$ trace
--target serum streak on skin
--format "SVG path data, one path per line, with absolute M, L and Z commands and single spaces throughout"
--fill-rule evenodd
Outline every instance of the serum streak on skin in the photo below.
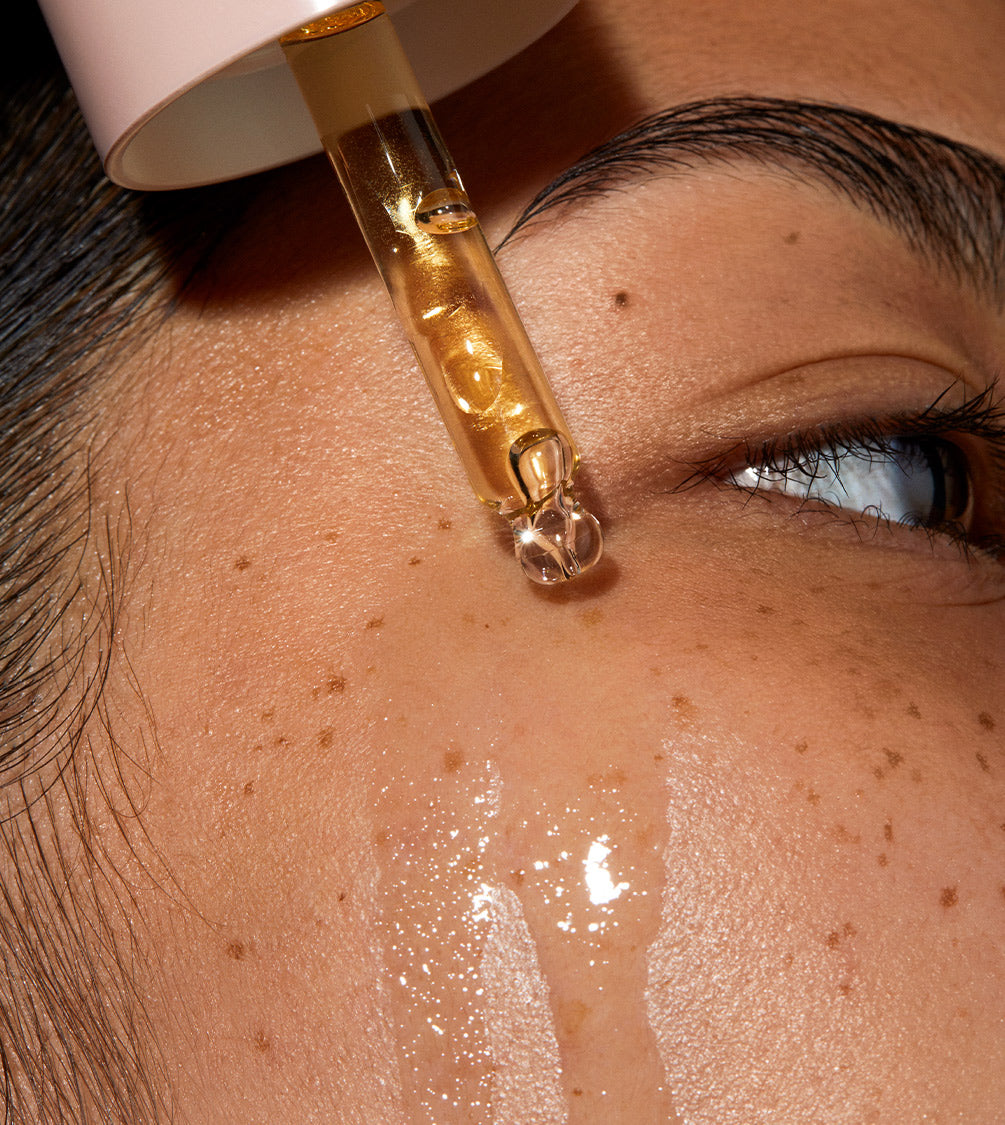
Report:
M 561 1048 L 563 1086 L 569 1109 L 569 1124 L 674 1125 L 678 1122 L 645 1008 L 646 949 L 658 925 L 662 865 L 659 825 L 655 832 L 637 815 L 649 777 L 643 770 L 631 778 L 623 767 L 597 761 L 599 767 L 565 792 L 544 800 L 540 789 L 532 786 L 515 795 L 507 844 L 511 854 L 523 863 L 513 874 L 551 993 Z
M 444 773 L 420 785 L 397 774 L 384 785 L 380 800 L 399 823 L 402 808 L 409 810 L 408 827 L 377 836 L 382 858 L 380 929 L 386 958 L 390 1005 L 393 1010 L 407 1119 L 419 1125 L 483 1122 L 499 1125 L 563 1125 L 568 1120 L 562 1092 L 559 1055 L 548 990 L 518 896 L 496 879 L 494 857 L 502 798 L 502 782 L 496 764 L 468 765 L 464 754 L 454 749 L 444 756 Z

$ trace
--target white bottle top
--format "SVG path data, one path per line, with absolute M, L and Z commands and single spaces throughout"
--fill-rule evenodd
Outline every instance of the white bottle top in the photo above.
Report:
M 183 188 L 229 179 L 283 164 L 321 150 L 317 134 L 276 41 L 281 34 L 331 12 L 351 6 L 356 0 L 39 0 L 108 176 L 123 186 L 141 189 Z M 431 101 L 468 83 L 525 48 L 569 11 L 576 0 L 384 0 L 427 99 Z

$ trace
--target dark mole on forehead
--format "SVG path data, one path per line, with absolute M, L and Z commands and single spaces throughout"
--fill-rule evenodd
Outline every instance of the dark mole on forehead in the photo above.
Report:
M 958 903 L 958 892 L 956 887 L 947 887 L 942 890 L 940 896 L 940 903 L 943 908 L 950 908 L 954 906 Z
M 629 296 L 627 292 L 621 289 L 614 294 L 614 303 L 618 308 L 622 308 L 628 305 L 629 301 Z
M 995 720 L 989 712 L 980 712 L 977 717 L 978 721 L 983 728 L 989 731 L 993 731 L 996 726 Z

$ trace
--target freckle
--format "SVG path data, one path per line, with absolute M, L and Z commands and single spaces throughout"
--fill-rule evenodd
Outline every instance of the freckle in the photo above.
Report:
M 671 704 L 674 710 L 680 718 L 689 718 L 693 716 L 695 708 L 692 702 L 687 696 L 681 695 L 674 695 L 671 700 Z
M 826 936 L 825 943 L 828 948 L 837 948 L 840 942 L 840 934 L 836 931 L 832 931 Z
M 902 764 L 905 759 L 901 753 L 884 748 L 884 754 L 890 766 L 895 768 Z
M 883 831 L 884 837 L 887 842 L 892 842 L 894 837 L 893 830 L 892 821 L 886 820 Z
M 884 867 L 888 866 L 889 862 L 888 858 L 885 853 L 882 853 L 877 856 L 877 861 L 880 867 Z
M 278 735 L 273 742 L 276 747 L 289 745 L 289 741 L 284 735 Z
M 783 241 L 787 244 L 792 245 L 797 243 L 800 238 L 800 231 L 793 231 L 785 236 Z
M 1005 898 L 1005 885 L 1002 885 L 1000 888 L 1001 895 L 1004 900 Z
M 341 891 L 338 895 L 338 901 L 341 902 L 345 901 L 347 897 L 347 892 Z
M 515 870 L 510 873 L 510 877 L 514 884 L 518 886 L 522 886 L 525 880 L 525 872 L 522 870 Z
M 268 1052 L 271 1048 L 271 1042 L 260 1029 L 256 1034 L 254 1040 L 254 1047 L 257 1052 L 263 1053 Z
M 451 520 L 444 518 L 440 518 L 437 523 L 438 529 L 443 531 L 450 530 L 452 525 Z
M 414 556 L 409 559 L 409 565 L 414 566 L 418 565 L 423 561 L 419 556 Z
M 983 772 L 990 772 L 990 766 L 987 758 L 982 752 L 977 752 L 975 755 L 977 761 L 980 767 Z
M 759 604 L 757 607 L 757 613 L 764 615 L 771 615 L 776 612 L 775 608 L 769 605 L 763 604 Z
M 977 719 L 980 725 L 985 729 L 992 732 L 996 727 L 996 721 L 989 712 L 982 712 L 978 714 Z
M 572 1095 L 576 1097 L 581 1097 L 583 1094 L 583 1090 L 580 1088 L 573 1088 Z
M 820 795 L 813 790 L 811 788 L 807 795 L 807 801 L 814 806 L 818 805 L 821 799 Z
M 583 1022 L 590 1013 L 590 1006 L 581 1001 L 573 1000 L 561 1006 L 561 1027 L 569 1037 L 573 1037 L 579 1030 Z
M 859 844 L 861 841 L 861 836 L 858 834 L 851 834 L 843 824 L 837 824 L 834 829 L 835 837 L 841 842 L 846 843 Z
M 923 776 L 920 770 L 914 769 L 911 774 L 911 778 L 912 782 L 917 783 L 921 783 L 923 779 Z
M 801 754 L 805 754 L 808 750 L 808 741 L 801 741 L 796 744 L 794 748 L 796 753 Z
M 382 616 L 374 618 L 368 620 L 365 627 L 368 630 L 381 628 L 384 624 L 384 618 Z
M 921 719 L 921 714 L 920 710 L 916 704 L 911 702 L 906 709 L 906 713 L 911 717 L 917 719 Z
M 958 904 L 958 892 L 956 887 L 948 887 L 943 889 L 940 895 L 940 903 L 943 908 L 951 908 Z
M 243 792 L 245 796 L 250 796 L 254 794 L 255 790 L 253 781 L 248 781 L 243 788 Z
M 657 762 L 663 762 L 663 755 L 658 753 L 653 755 L 653 760 Z
M 391 841 L 391 833 L 385 829 L 377 832 L 374 837 L 375 841 L 378 846 L 387 846 Z
M 583 624 L 589 627 L 594 627 L 600 624 L 604 619 L 604 614 L 602 610 L 595 608 L 584 611 L 580 616 Z
M 629 294 L 625 291 L 621 290 L 614 294 L 614 304 L 619 308 L 625 308 L 629 303 Z
M 461 769 L 464 763 L 464 756 L 462 752 L 456 749 L 452 749 L 445 752 L 444 757 L 444 768 L 449 773 L 456 773 Z
M 236 961 L 242 961 L 246 954 L 246 949 L 244 944 L 239 941 L 235 941 L 228 944 L 226 951 L 228 957 Z
M 848 937 L 853 937 L 857 935 L 857 928 L 850 922 L 843 923 L 842 930 L 843 934 Z
M 873 771 L 873 775 L 879 780 L 883 780 L 885 777 L 885 771 L 880 767 L 874 767 Z
M 336 542 L 338 538 L 338 533 L 335 531 L 327 531 L 323 537 L 325 542 L 332 543 Z
M 263 723 L 271 723 L 274 719 L 274 710 L 270 708 L 269 710 L 263 711 L 261 715 L 261 719 Z
M 328 694 L 340 694 L 344 692 L 346 685 L 346 680 L 343 675 L 329 677 L 326 685 Z
M 622 769 L 616 767 L 603 774 L 596 773 L 588 776 L 587 781 L 589 787 L 603 791 L 616 791 L 622 788 L 628 776 Z
M 329 728 L 325 728 L 319 732 L 317 740 L 319 748 L 328 749 L 333 743 L 333 731 Z
M 246 556 L 241 555 L 235 562 L 234 566 L 236 570 L 243 572 L 251 566 L 251 560 Z
M 853 990 L 853 987 L 850 983 L 844 982 L 839 985 L 839 990 L 842 995 L 845 996 L 849 995 Z

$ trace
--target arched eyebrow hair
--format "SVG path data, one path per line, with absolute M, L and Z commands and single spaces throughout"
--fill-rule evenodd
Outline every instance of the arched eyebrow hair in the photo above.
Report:
M 719 164 L 753 163 L 831 189 L 895 229 L 914 251 L 932 258 L 1000 307 L 1005 286 L 1005 165 L 980 150 L 933 133 L 840 105 L 763 97 L 724 97 L 682 104 L 652 115 L 585 155 L 544 188 L 523 212 L 500 245 L 548 212 L 624 189 L 638 179 Z

